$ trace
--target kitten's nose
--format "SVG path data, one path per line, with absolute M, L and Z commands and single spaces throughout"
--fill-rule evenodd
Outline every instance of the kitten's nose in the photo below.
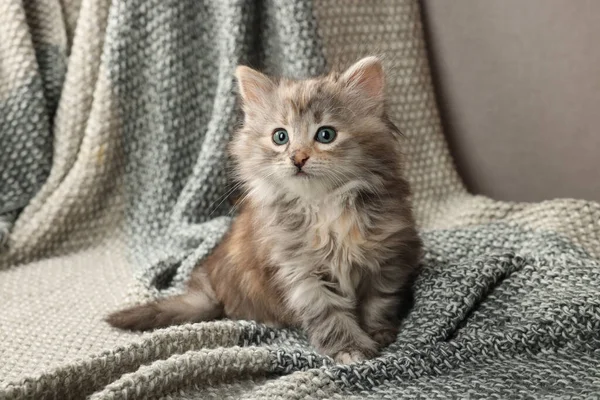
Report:
M 308 154 L 303 151 L 297 151 L 293 152 L 290 158 L 295 166 L 300 169 L 304 166 L 306 162 L 309 158 Z

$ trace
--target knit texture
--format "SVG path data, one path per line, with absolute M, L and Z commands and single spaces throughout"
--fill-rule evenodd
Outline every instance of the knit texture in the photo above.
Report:
M 186 399 L 199 398 L 475 398 L 554 397 L 590 398 L 600 391 L 600 204 L 562 199 L 534 204 L 506 203 L 468 194 L 454 168 L 439 121 L 416 0 L 199 1 L 195 0 L 25 0 L 0 2 L 0 245 L 0 383 L 0 398 Z M 225 147 L 238 119 L 233 74 L 236 64 L 248 64 L 275 74 L 301 78 L 321 73 L 331 66 L 345 66 L 374 51 L 385 56 L 391 116 L 406 136 L 407 173 L 415 192 L 414 205 L 426 248 L 423 272 L 416 283 L 415 304 L 396 341 L 376 359 L 344 367 L 315 352 L 302 331 L 269 328 L 249 321 L 218 321 L 172 327 L 141 335 L 112 329 L 101 318 L 127 303 L 181 292 L 192 268 L 207 256 L 228 229 L 232 214 L 228 204 Z

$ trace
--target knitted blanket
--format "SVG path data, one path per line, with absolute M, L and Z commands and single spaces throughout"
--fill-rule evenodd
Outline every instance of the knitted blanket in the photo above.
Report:
M 454 168 L 442 132 L 430 76 L 417 0 L 261 0 L 75 0 L 0 0 L 0 336 L 0 399 L 25 398 L 161 399 L 224 398 L 472 398 L 558 397 L 589 398 L 600 393 L 600 204 L 576 200 L 557 200 L 534 204 L 506 203 L 468 194 Z M 375 359 L 344 367 L 315 352 L 302 331 L 270 328 L 250 321 L 218 321 L 172 327 L 141 335 L 112 329 L 101 318 L 127 303 L 180 292 L 190 272 L 218 243 L 231 221 L 225 148 L 237 120 L 233 73 L 237 64 L 249 64 L 273 74 L 302 77 L 318 74 L 335 65 L 344 66 L 373 51 L 386 56 L 391 117 L 406 135 L 407 173 L 413 186 L 416 215 L 425 243 L 424 271 L 416 283 L 415 303 L 396 340 Z

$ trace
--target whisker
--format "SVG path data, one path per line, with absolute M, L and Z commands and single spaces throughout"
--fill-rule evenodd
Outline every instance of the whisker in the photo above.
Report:
M 223 195 L 221 196 L 214 202 L 209 206 L 209 209 L 212 208 L 217 201 L 221 200 L 214 208 L 210 213 L 208 216 L 211 217 L 224 201 L 228 199 L 231 194 L 241 186 L 244 184 L 242 183 L 237 183 L 229 190 Z

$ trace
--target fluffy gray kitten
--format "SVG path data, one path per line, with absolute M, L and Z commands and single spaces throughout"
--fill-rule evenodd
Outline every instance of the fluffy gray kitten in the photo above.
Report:
M 273 79 L 242 65 L 236 71 L 244 113 L 244 123 L 230 143 L 237 178 L 245 190 L 239 205 L 240 211 L 228 234 L 207 260 L 196 268 L 184 294 L 116 312 L 108 317 L 110 324 L 121 328 L 143 330 L 175 324 L 221 318 L 250 319 L 276 326 L 302 327 L 307 330 L 312 344 L 321 352 L 343 363 L 356 362 L 376 355 L 380 348 L 395 340 L 400 322 L 399 314 L 417 272 L 422 245 L 416 230 L 409 199 L 410 188 L 402 173 L 403 162 L 398 130 L 387 116 L 384 93 L 384 72 L 379 58 L 367 56 L 344 72 L 305 80 Z

